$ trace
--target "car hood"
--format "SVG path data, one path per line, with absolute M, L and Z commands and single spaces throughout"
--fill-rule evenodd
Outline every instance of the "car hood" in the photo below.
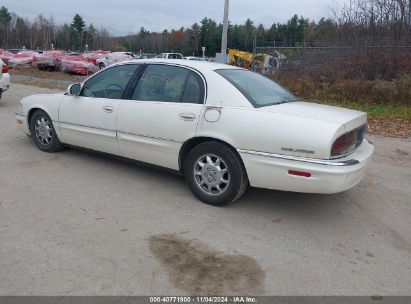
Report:
M 346 131 L 348 131 L 363 125 L 366 124 L 367 118 L 366 113 L 354 110 L 339 107 L 320 104 L 305 102 L 290 102 L 282 104 L 259 108 L 258 110 L 280 113 L 288 115 L 297 116 L 319 120 L 339 125 L 344 125 Z

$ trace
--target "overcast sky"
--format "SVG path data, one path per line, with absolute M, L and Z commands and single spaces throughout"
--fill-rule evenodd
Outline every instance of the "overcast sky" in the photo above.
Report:
M 84 17 L 87 24 L 92 23 L 97 27 L 105 27 L 114 35 L 122 35 L 137 32 L 142 26 L 151 31 L 161 31 L 165 29 L 177 29 L 182 26 L 189 27 L 195 22 L 199 22 L 204 17 L 209 17 L 221 23 L 223 12 L 224 0 L 110 0 L 67 0 L 63 1 L 49 0 L 2 0 L 0 5 L 3 5 L 20 16 L 32 19 L 42 13 L 45 17 L 54 16 L 56 23 L 71 22 L 73 16 L 76 12 Z M 316 19 L 329 16 L 330 8 L 334 6 L 335 1 L 348 1 L 346 0 L 230 0 L 230 21 L 234 23 L 242 23 L 248 18 L 252 19 L 256 24 L 263 24 L 269 26 L 275 22 L 285 22 L 294 14 L 302 15 L 307 18 Z

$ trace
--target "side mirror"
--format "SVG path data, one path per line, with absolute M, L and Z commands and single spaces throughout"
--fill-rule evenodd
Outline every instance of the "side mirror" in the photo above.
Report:
M 73 96 L 79 96 L 80 94 L 81 88 L 81 84 L 77 83 L 75 84 L 73 84 L 68 87 L 67 91 L 68 95 Z

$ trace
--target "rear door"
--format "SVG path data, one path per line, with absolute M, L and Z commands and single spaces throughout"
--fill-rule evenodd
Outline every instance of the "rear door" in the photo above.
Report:
M 61 134 L 64 143 L 113 154 L 119 154 L 118 145 L 116 135 L 116 122 L 119 106 L 126 87 L 138 67 L 136 64 L 129 64 L 117 66 L 104 70 L 88 80 L 83 84 L 80 96 L 64 96 L 59 109 L 59 118 Z
M 119 146 L 122 156 L 173 169 L 178 169 L 178 154 L 183 143 L 195 135 L 201 111 L 204 103 L 205 85 L 202 77 L 192 70 L 176 66 L 164 64 L 153 64 L 147 66 L 129 99 L 123 101 L 119 109 L 117 125 Z

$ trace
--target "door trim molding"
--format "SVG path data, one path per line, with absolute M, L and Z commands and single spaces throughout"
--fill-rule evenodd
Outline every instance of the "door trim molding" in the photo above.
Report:
M 121 135 L 122 134 L 134 136 L 148 138 L 157 140 L 161 140 L 171 142 L 182 144 L 184 142 L 181 142 L 174 140 L 166 138 L 159 137 L 146 135 L 133 133 L 132 132 L 118 131 L 116 132 Z

